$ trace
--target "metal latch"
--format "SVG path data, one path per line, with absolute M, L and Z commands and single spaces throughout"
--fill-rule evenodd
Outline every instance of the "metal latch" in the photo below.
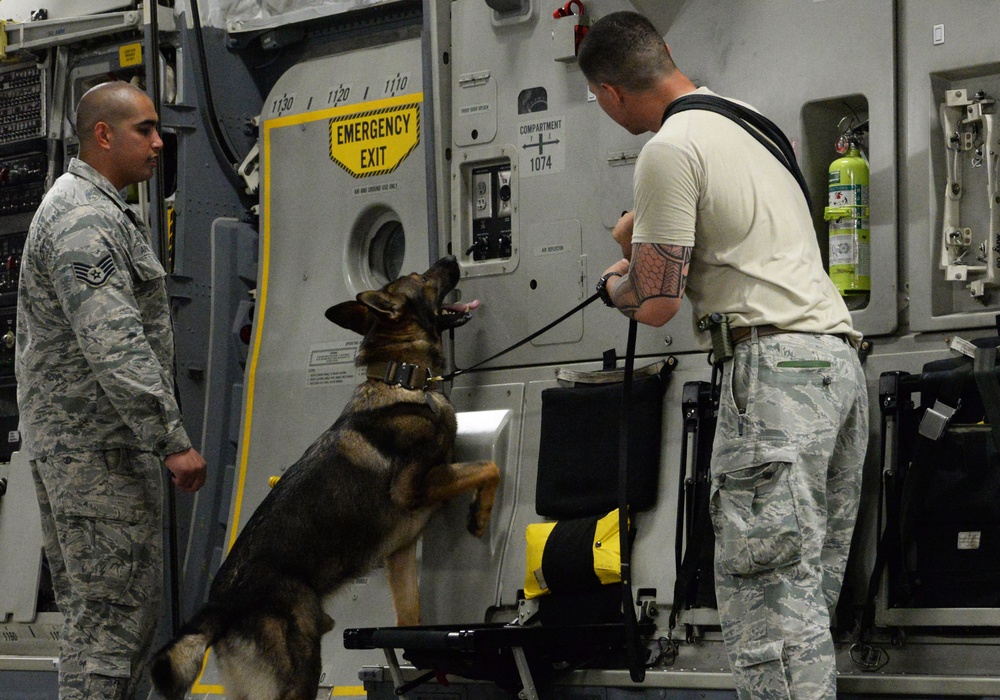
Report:
M 919 434 L 932 440 L 939 440 L 944 433 L 952 417 L 960 405 L 955 407 L 951 407 L 943 403 L 939 400 L 936 400 L 934 406 L 925 410 L 918 429 Z

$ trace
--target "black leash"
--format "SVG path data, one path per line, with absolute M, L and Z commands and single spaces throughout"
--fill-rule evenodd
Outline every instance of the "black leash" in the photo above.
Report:
M 599 294 L 596 293 L 575 307 L 544 327 L 521 340 L 509 347 L 469 367 L 462 369 L 458 369 L 451 373 L 443 376 L 429 378 L 428 381 L 438 382 L 449 381 L 460 375 L 477 368 L 497 358 L 518 348 L 549 330 L 584 308 L 599 298 Z
M 637 330 L 637 322 L 630 319 L 623 379 L 620 415 L 618 463 L 619 469 L 618 491 L 619 503 L 619 526 L 621 569 L 622 603 L 626 635 L 626 645 L 630 677 L 633 682 L 640 683 L 645 679 L 645 659 L 639 633 L 631 582 L 630 560 L 631 546 L 630 515 L 628 505 L 628 460 L 631 395 Z

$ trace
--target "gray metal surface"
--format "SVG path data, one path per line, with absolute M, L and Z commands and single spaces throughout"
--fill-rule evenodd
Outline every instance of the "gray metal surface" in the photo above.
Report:
M 0 508 L 0 561 L 12 563 L 0 568 L 0 621 L 31 622 L 35 616 L 37 595 L 41 574 L 43 541 L 38 503 L 35 494 L 35 487 L 27 455 L 23 452 L 15 452 L 9 464 L 2 468 L 2 473 L 6 480 L 6 492 L 3 496 Z
M 959 3 L 944 3 L 927 0 L 900 2 L 899 25 L 901 103 L 899 115 L 902 128 L 899 146 L 901 224 L 907 232 L 898 251 L 908 284 L 909 313 L 912 330 L 924 331 L 993 326 L 1000 302 L 995 291 L 983 300 L 973 300 L 965 284 L 947 281 L 938 265 L 945 190 L 945 158 L 944 137 L 937 110 L 947 89 L 967 88 L 970 95 L 981 90 L 996 99 L 1000 94 L 1000 75 L 992 42 L 982 28 L 1000 21 L 1000 6 L 981 0 Z M 980 240 L 988 223 L 989 198 L 986 193 L 985 176 L 966 166 L 967 187 L 962 199 L 965 226 L 974 226 L 976 240 Z M 934 26 L 943 26 L 943 43 L 934 44 Z

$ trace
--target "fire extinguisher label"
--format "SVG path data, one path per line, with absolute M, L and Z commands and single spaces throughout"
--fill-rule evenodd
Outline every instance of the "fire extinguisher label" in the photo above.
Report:
M 829 204 L 831 207 L 840 206 L 863 206 L 868 204 L 868 186 L 864 185 L 831 185 L 829 188 Z

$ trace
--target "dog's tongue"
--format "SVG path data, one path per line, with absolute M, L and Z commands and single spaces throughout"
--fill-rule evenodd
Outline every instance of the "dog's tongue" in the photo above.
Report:
M 480 300 L 476 299 L 467 303 L 449 304 L 444 306 L 445 309 L 462 314 L 468 313 L 477 308 L 480 304 Z

